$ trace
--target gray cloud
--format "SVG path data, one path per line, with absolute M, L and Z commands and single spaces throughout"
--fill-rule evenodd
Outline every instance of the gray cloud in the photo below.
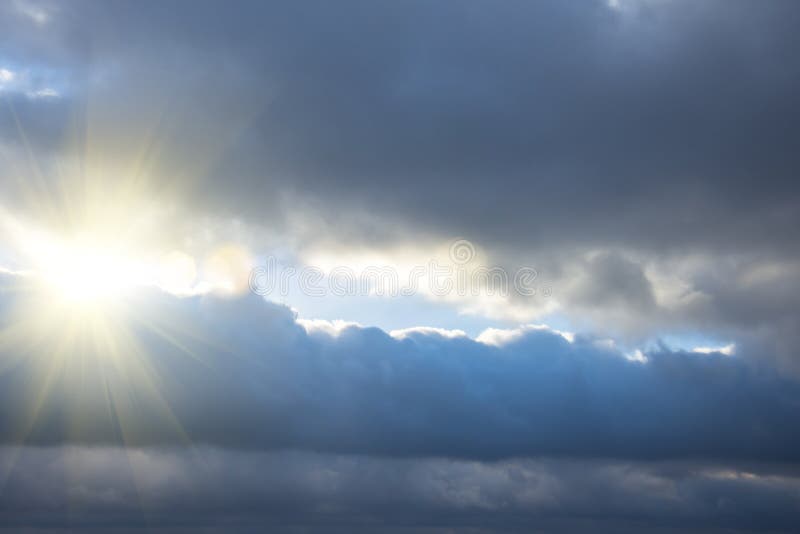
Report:
M 77 154 L 141 171 L 154 196 L 173 195 L 196 213 L 234 216 L 306 249 L 321 242 L 379 247 L 430 237 L 466 236 L 508 265 L 532 264 L 552 279 L 569 317 L 593 319 L 595 328 L 645 335 L 702 325 L 717 335 L 744 328 L 767 339 L 785 335 L 797 324 L 793 268 L 773 280 L 767 292 L 738 277 L 743 272 L 797 263 L 798 192 L 795 186 L 798 67 L 792 60 L 799 45 L 794 28 L 800 14 L 796 1 L 628 2 L 618 10 L 599 0 L 579 4 L 508 2 L 493 7 L 481 2 L 430 5 L 426 3 L 239 3 L 234 10 L 215 3 L 73 3 L 69 10 L 41 4 L 50 15 L 42 26 L 12 3 L 5 7 L 0 57 L 11 68 L 47 73 L 66 87 L 59 102 L 38 102 L 17 94 L 0 127 L 9 152 L 25 150 L 10 109 L 14 109 L 47 179 L 59 183 L 58 165 L 47 166 L 48 159 Z M 688 293 L 706 298 L 666 308 L 649 302 L 645 266 L 681 271 Z M 626 258 L 627 266 L 582 264 L 588 250 Z M 703 268 L 693 271 L 683 264 L 700 254 L 706 259 Z M 574 283 L 575 268 L 587 270 L 587 287 Z M 732 279 L 713 281 L 712 269 L 731 274 Z M 25 176 L 24 162 L 5 172 Z M 100 181 L 116 180 L 107 168 Z M 790 350 L 780 359 L 795 360 Z
M 142 529 L 159 532 L 254 532 L 263 528 L 283 532 L 530 532 L 582 532 L 589 528 L 618 532 L 662 531 L 667 532 L 714 532 L 732 528 L 738 531 L 791 531 L 796 523 L 800 480 L 795 471 L 776 474 L 770 465 L 735 466 L 718 464 L 624 462 L 620 461 L 519 460 L 485 463 L 432 459 L 393 459 L 294 452 L 241 452 L 201 447 L 192 449 L 134 449 L 63 447 L 20 450 L 6 447 L 0 451 L 0 461 L 7 475 L 0 499 L 0 517 L 6 526 L 85 529 L 94 528 L 110 532 Z
M 49 31 L 32 38 L 12 31 L 5 39 L 7 56 L 32 57 L 86 77 L 91 85 L 87 92 L 102 112 L 91 115 L 113 139 L 131 140 L 159 121 L 168 122 L 162 137 L 171 155 L 163 162 L 170 172 L 216 144 L 224 146 L 205 169 L 202 201 L 220 209 L 248 210 L 252 218 L 264 217 L 275 189 L 297 194 L 332 217 L 343 206 L 378 215 L 388 227 L 395 219 L 421 229 L 494 241 L 514 248 L 570 243 L 619 245 L 651 250 L 697 248 L 739 251 L 743 246 L 780 254 L 797 253 L 791 233 L 798 200 L 791 171 L 798 165 L 792 147 L 797 110 L 794 100 L 800 78 L 793 56 L 798 44 L 793 23 L 800 13 L 795 2 L 704 2 L 673 1 L 656 3 L 632 2 L 633 9 L 615 11 L 600 1 L 579 4 L 507 2 L 498 7 L 476 2 L 432 6 L 425 3 L 306 3 L 301 6 L 260 2 L 229 9 L 200 1 L 166 7 L 155 3 L 78 4 L 53 16 Z M 122 132 L 115 128 L 121 119 L 133 123 Z

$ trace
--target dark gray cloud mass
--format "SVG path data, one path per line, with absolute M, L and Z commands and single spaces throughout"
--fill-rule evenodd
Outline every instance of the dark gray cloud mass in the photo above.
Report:
M 66 94 L 85 105 L 108 143 L 129 149 L 157 123 L 169 156 L 163 155 L 164 176 L 176 176 L 197 157 L 205 161 L 209 147 L 216 156 L 204 164 L 198 201 L 259 220 L 287 209 L 274 203 L 278 193 L 294 194 L 327 216 L 341 215 L 343 206 L 380 217 L 383 239 L 397 220 L 405 230 L 464 235 L 513 250 L 568 244 L 615 245 L 661 251 L 679 249 L 757 250 L 772 254 L 796 254 L 797 194 L 795 183 L 799 74 L 795 57 L 800 9 L 794 1 L 628 1 L 613 10 L 606 2 L 401 3 L 369 2 L 236 3 L 235 7 L 206 2 L 79 3 L 53 12 L 46 35 L 21 27 L 19 12 L 6 15 L 0 51 L 9 60 L 38 64 L 63 72 Z M 371 237 L 356 227 L 351 230 L 359 240 Z M 337 229 L 344 232 L 350 220 L 337 220 Z
M 36 532 L 58 531 L 55 525 L 65 523 L 77 531 L 136 532 L 145 527 L 154 532 L 345 532 L 430 533 L 465 532 L 584 532 L 588 530 L 627 533 L 643 532 L 750 532 L 764 529 L 790 533 L 796 523 L 800 484 L 797 471 L 777 473 L 771 465 L 751 465 L 740 471 L 723 464 L 703 466 L 689 462 L 651 463 L 617 461 L 517 460 L 494 463 L 463 462 L 444 459 L 380 459 L 371 457 L 289 452 L 255 453 L 197 447 L 192 450 L 61 447 L 23 450 L 0 448 L 0 465 L 8 469 L 0 521 L 10 528 L 28 525 Z
M 175 194 L 197 214 L 231 216 L 288 237 L 302 249 L 320 241 L 346 247 L 360 243 L 377 248 L 426 238 L 467 237 L 509 266 L 532 263 L 549 279 L 567 314 L 591 317 L 592 328 L 641 336 L 703 328 L 723 338 L 735 330 L 785 347 L 798 324 L 797 257 L 798 195 L 796 184 L 798 124 L 798 2 L 624 0 L 615 8 L 600 1 L 463 3 L 391 2 L 239 2 L 233 7 L 211 2 L 77 2 L 66 8 L 44 4 L 51 16 L 42 27 L 14 3 L 6 4 L 0 34 L 0 60 L 60 90 L 61 99 L 37 100 L 8 90 L 0 134 L 9 147 L 30 143 L 49 177 L 46 154 L 62 156 L 70 150 L 149 173 L 152 197 Z M 703 297 L 669 307 L 654 299 L 648 266 L 680 275 L 684 293 Z M 583 260 L 588 250 L 631 262 L 624 270 Z M 591 287 L 572 287 L 576 270 L 583 270 Z M 791 349 L 778 356 L 786 367 L 796 367 Z M 14 168 L 25 176 L 25 157 Z

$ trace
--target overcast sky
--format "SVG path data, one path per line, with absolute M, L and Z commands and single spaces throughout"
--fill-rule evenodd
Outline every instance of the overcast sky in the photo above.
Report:
M 33 531 L 174 532 L 586 532 L 667 532 L 792 531 L 800 521 L 800 193 L 796 175 L 800 166 L 800 4 L 796 0 L 360 1 L 6 1 L 0 2 L 0 527 Z

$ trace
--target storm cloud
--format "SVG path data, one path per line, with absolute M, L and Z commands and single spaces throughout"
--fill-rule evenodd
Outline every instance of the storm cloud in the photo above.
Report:
M 164 170 L 176 172 L 177 153 L 201 155 L 214 144 L 216 157 L 203 170 L 202 200 L 258 220 L 266 215 L 276 191 L 294 195 L 332 217 L 341 205 L 381 217 L 384 229 L 401 220 L 406 228 L 493 241 L 508 248 L 598 244 L 661 251 L 711 247 L 737 252 L 743 248 L 795 256 L 796 243 L 788 229 L 796 225 L 796 160 L 798 67 L 792 59 L 800 10 L 795 2 L 706 2 L 629 0 L 614 8 L 601 1 L 573 4 L 528 2 L 433 4 L 422 2 L 279 3 L 259 2 L 226 9 L 210 1 L 171 4 L 77 3 L 68 14 L 53 5 L 47 38 L 19 28 L 20 12 L 7 15 L 2 49 L 9 62 L 32 62 L 46 72 L 61 72 L 66 94 L 98 110 L 92 116 L 106 143 L 124 145 L 159 120 L 170 155 L 163 154 Z M 129 123 L 126 132 L 108 131 L 121 118 Z M 122 99 L 127 103 L 112 112 L 105 107 Z

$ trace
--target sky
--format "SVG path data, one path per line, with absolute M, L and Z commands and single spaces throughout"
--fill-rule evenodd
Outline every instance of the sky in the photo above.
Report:
M 0 4 L 0 532 L 383 532 L 387 533 L 602 532 L 792 532 L 800 520 L 800 200 L 800 104 L 800 4 L 794 0 L 360 1 L 89 1 L 3 0 Z

